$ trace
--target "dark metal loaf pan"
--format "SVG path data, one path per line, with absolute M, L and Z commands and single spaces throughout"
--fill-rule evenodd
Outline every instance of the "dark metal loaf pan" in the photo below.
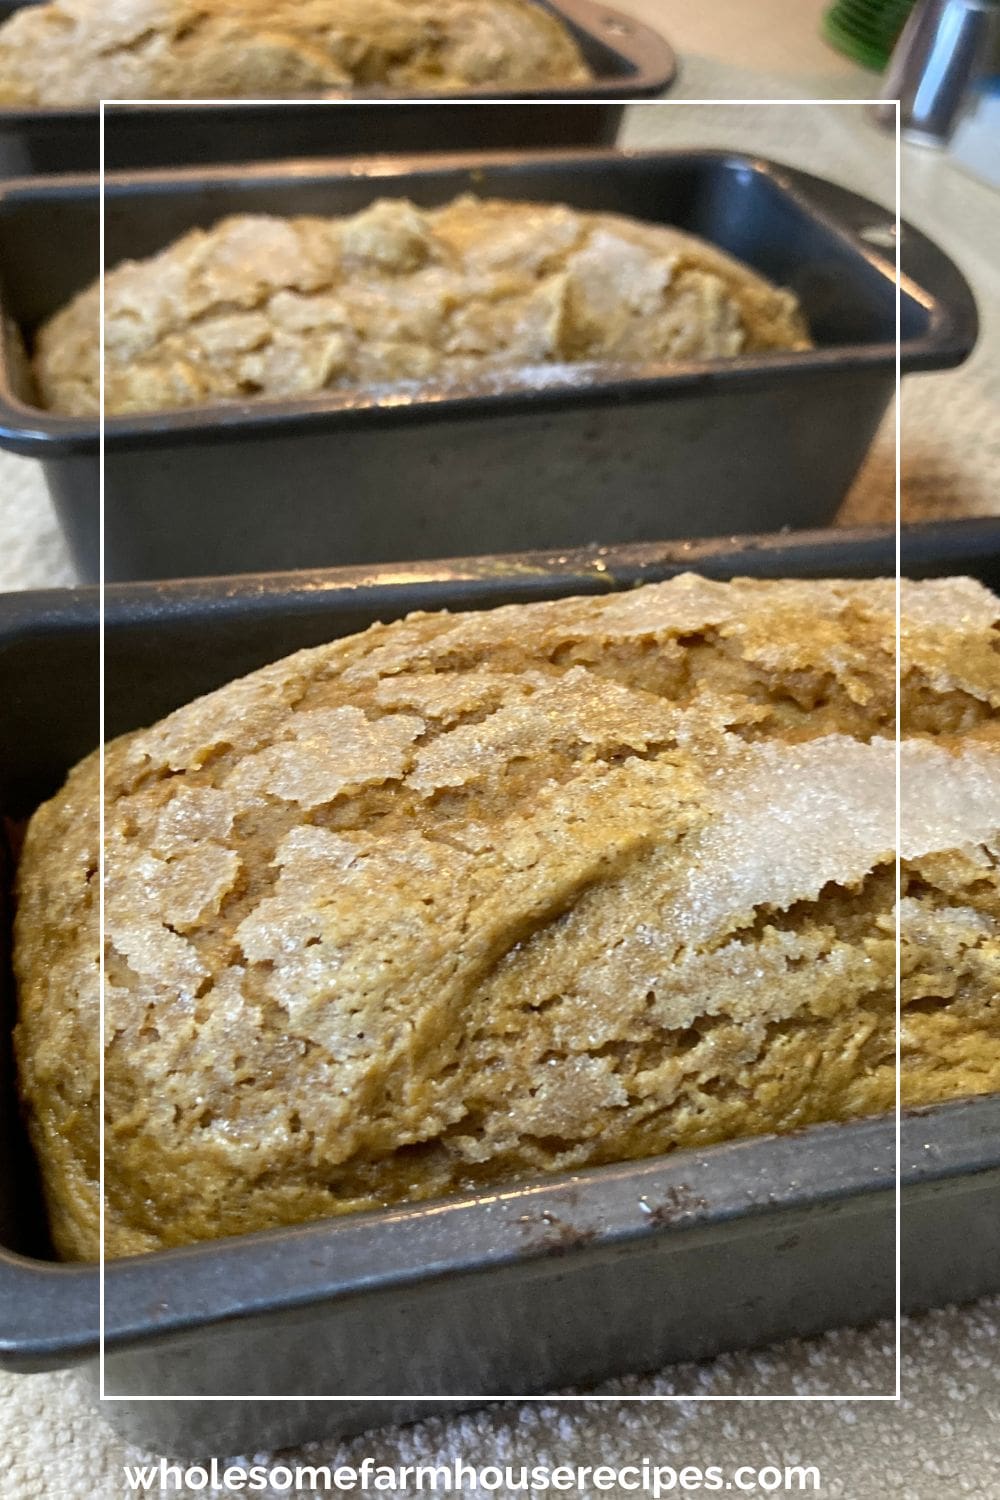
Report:
M 620 366 L 539 384 L 517 376 L 456 394 L 335 392 L 306 402 L 258 402 L 107 420 L 105 562 L 108 580 L 179 577 L 645 540 L 820 525 L 834 516 L 895 390 L 895 288 L 893 267 L 870 242 L 894 231 L 889 213 L 830 184 L 756 159 L 718 152 L 584 153 L 530 157 L 390 158 L 351 165 L 307 164 L 112 179 L 106 203 L 106 261 L 152 254 L 189 229 L 234 212 L 321 213 L 353 212 L 381 195 L 407 195 L 428 206 L 467 191 L 623 212 L 700 233 L 801 295 L 818 347 L 812 351 L 685 365 Z M 0 189 L 0 287 L 6 319 L 30 341 L 35 327 L 97 273 L 99 193 L 95 178 L 13 184 Z M 59 417 L 31 405 L 9 325 L 0 370 L 0 445 L 39 458 L 82 578 L 98 577 L 99 503 L 98 422 Z M 961 362 L 975 342 L 975 301 L 953 264 L 909 227 L 903 235 L 902 370 L 942 368 Z
M 376 95 L 326 103 L 229 101 L 210 104 L 182 101 L 108 108 L 106 163 L 108 170 L 133 170 L 175 165 L 403 151 L 608 145 L 615 141 L 626 101 L 661 96 L 673 81 L 678 67 L 672 48 L 657 31 L 594 0 L 536 0 L 543 8 L 564 19 L 596 76 L 585 84 L 505 95 L 477 91 L 436 101 L 431 109 L 403 96 L 391 104 Z M 97 171 L 99 163 L 99 113 L 97 108 L 0 107 L 0 177 Z M 22 7 L 6 0 L 0 4 L 0 21 Z M 475 101 L 475 108 L 463 108 L 460 101 Z
M 883 1118 L 689 1151 L 472 1198 L 374 1213 L 109 1263 L 106 1286 L 107 1389 L 113 1396 L 253 1396 L 253 1401 L 113 1400 L 103 1410 L 120 1431 L 148 1447 L 191 1455 L 250 1451 L 444 1408 L 448 1396 L 476 1400 L 591 1384 L 618 1373 L 892 1315 L 894 1303 L 894 1121 Z M 881 530 L 611 549 L 599 553 L 474 560 L 409 570 L 373 569 L 112 588 L 107 597 L 107 730 L 110 735 L 152 720 L 196 694 L 282 654 L 418 608 L 478 607 L 631 585 L 693 567 L 716 576 L 873 576 L 893 570 L 893 535 Z M 932 1108 L 902 1120 L 903 1305 L 913 1310 L 1000 1289 L 1000 1096 Z M 0 809 L 15 821 L 25 817 L 97 738 L 98 603 L 95 590 L 0 597 L 0 696 L 5 705 L 0 763 Z M 0 1364 L 19 1371 L 82 1364 L 96 1380 L 99 1281 L 94 1266 L 55 1265 L 47 1252 L 33 1164 L 18 1136 L 9 1055 L 0 1087 L 0 1309 Z M 915 576 L 969 570 L 1000 584 L 1000 522 L 917 528 L 903 537 L 904 569 Z M 887 1356 L 884 1394 L 891 1394 L 894 1371 Z M 309 1402 L 321 1393 L 351 1400 Z

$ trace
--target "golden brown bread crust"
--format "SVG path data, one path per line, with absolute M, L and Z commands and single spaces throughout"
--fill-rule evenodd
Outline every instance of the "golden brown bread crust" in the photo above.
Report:
M 120 1254 L 741 1135 L 879 1111 L 893 1105 L 894 915 L 894 591 L 892 583 L 715 583 L 689 576 L 629 593 L 457 615 L 421 615 L 287 658 L 107 747 L 107 1253 Z M 903 857 L 904 1100 L 914 1103 L 1000 1088 L 1000 732 L 1000 604 L 977 584 L 960 580 L 903 585 Z M 20 870 L 16 946 L 19 1076 L 61 1254 L 97 1255 L 97 758 L 91 756 L 31 821 Z
M 565 87 L 591 80 L 592 74 L 567 26 L 532 0 L 56 0 L 48 4 L 24 6 L 0 27 L 0 105 L 89 106 L 105 99 L 291 98 L 377 89 L 390 93 L 442 93 L 523 90 L 546 85 Z
M 798 300 L 711 245 L 674 229 L 609 214 L 580 212 L 564 206 L 465 198 L 425 211 L 404 199 L 383 199 L 356 215 L 330 219 L 238 216 L 187 234 L 150 260 L 120 264 L 105 280 L 105 404 L 109 415 L 260 398 L 293 400 L 322 392 L 472 378 L 495 372 L 605 362 L 627 363 L 703 359 L 810 346 Z M 86 415 L 99 411 L 99 286 L 94 284 L 53 317 L 38 334 L 34 368 L 42 404 L 69 414 Z

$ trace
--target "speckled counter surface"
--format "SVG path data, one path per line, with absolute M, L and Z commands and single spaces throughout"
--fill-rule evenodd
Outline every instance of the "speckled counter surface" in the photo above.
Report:
M 813 1463 L 823 1473 L 823 1495 L 848 1500 L 937 1500 L 960 1495 L 989 1500 L 1000 1496 L 1000 1374 L 1000 1298 L 970 1308 L 946 1310 L 905 1323 L 902 1404 L 704 1404 L 696 1398 L 710 1394 L 813 1394 L 888 1390 L 892 1377 L 892 1330 L 839 1331 L 813 1341 L 727 1357 L 608 1388 L 632 1396 L 677 1392 L 693 1398 L 680 1404 L 510 1404 L 404 1429 L 389 1428 L 344 1445 L 311 1448 L 303 1461 L 410 1463 L 627 1463 L 645 1457 L 672 1464 Z M 976 356 L 960 371 L 908 379 L 902 405 L 905 514 L 914 517 L 1000 512 L 1000 197 L 953 168 L 944 157 L 907 149 L 903 159 L 904 213 L 955 257 L 977 291 L 984 330 Z M 676 41 L 686 60 L 675 98 L 853 98 L 872 93 L 875 81 L 832 53 L 817 39 L 818 0 L 705 0 L 615 0 L 618 5 L 659 23 Z M 893 195 L 893 147 L 858 110 L 830 102 L 808 107 L 725 104 L 708 110 L 636 108 L 626 124 L 628 144 L 737 144 L 828 176 L 887 204 Z M 72 1374 L 0 1378 L 0 1495 L 10 1500 L 110 1500 L 125 1493 L 121 1464 L 136 1459 L 93 1414 Z M 36 469 L 26 461 L 0 454 L 0 589 L 66 584 L 73 576 Z M 841 515 L 844 521 L 892 519 L 893 435 L 888 421 Z

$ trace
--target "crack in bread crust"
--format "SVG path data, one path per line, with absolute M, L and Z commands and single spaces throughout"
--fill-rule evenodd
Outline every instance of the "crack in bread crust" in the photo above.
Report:
M 106 1089 L 108 1251 L 113 1255 L 717 1140 L 890 1109 L 894 1094 L 895 599 L 893 583 L 708 581 L 689 575 L 628 593 L 455 615 L 417 615 L 277 662 L 106 747 Z M 1000 1088 L 1000 662 L 997 600 L 967 579 L 903 585 L 902 1091 L 909 1104 Z M 19 1075 L 61 1254 L 97 1255 L 97 758 L 93 756 L 31 820 L 20 869 L 16 947 Z

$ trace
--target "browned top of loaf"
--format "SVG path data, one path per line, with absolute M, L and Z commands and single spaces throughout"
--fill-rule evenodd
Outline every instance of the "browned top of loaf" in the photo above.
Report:
M 94 106 L 102 99 L 290 98 L 376 89 L 391 93 L 443 93 L 530 89 L 545 85 L 565 87 L 587 81 L 593 76 L 567 26 L 532 0 L 57 0 L 49 4 L 23 6 L 0 27 L 0 105 Z
M 427 211 L 404 199 L 383 199 L 353 216 L 329 218 L 238 216 L 187 234 L 151 259 L 118 265 L 105 280 L 105 403 L 110 415 L 238 400 L 306 398 L 328 390 L 368 389 L 520 371 L 603 362 L 628 364 L 723 357 L 810 345 L 798 300 L 718 249 L 678 230 L 613 214 L 583 212 L 561 205 L 463 198 Z M 94 284 L 53 317 L 37 336 L 35 370 L 42 403 L 72 415 L 99 411 L 99 286 Z
M 891 582 L 711 582 L 691 575 L 628 593 L 455 615 L 420 615 L 278 661 L 107 747 L 107 1227 L 113 1255 L 722 1137 L 888 1108 L 893 1098 L 894 588 Z M 903 585 L 904 931 L 907 998 L 915 1004 L 904 1050 L 911 1101 L 1000 1086 L 1000 1033 L 988 1007 L 1000 973 L 997 847 L 1000 800 L 998 601 L 970 580 Z M 22 1009 L 17 1039 L 21 1076 L 59 1248 L 67 1255 L 96 1255 L 97 761 L 92 756 L 31 822 L 21 867 L 16 959 Z

